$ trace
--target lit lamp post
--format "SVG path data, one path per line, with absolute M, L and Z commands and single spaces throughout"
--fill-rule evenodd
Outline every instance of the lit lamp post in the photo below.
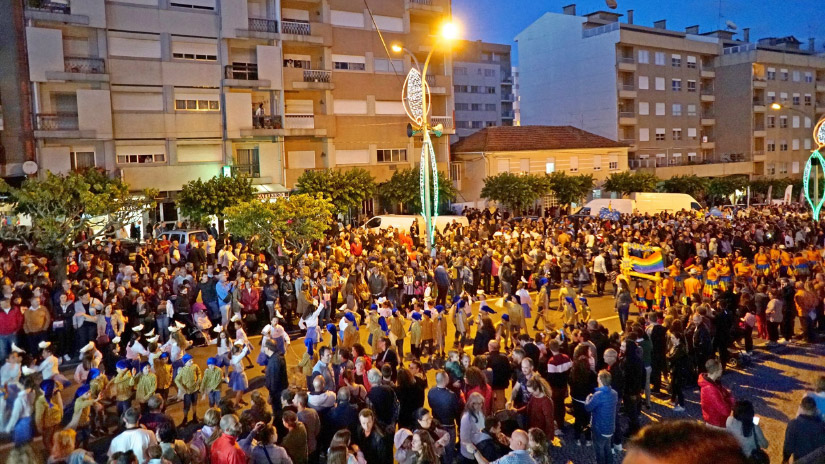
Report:
M 420 174 L 419 183 L 423 217 L 425 222 L 426 232 L 426 251 L 431 251 L 434 244 L 435 228 L 434 218 L 438 216 L 438 172 L 436 159 L 430 136 L 430 130 L 434 133 L 436 137 L 440 137 L 443 130 L 442 123 L 432 127 L 429 121 L 430 114 L 430 93 L 429 86 L 426 81 L 426 75 L 430 60 L 436 48 L 432 47 L 426 59 L 422 69 L 414 54 L 400 44 L 392 44 L 392 52 L 399 53 L 406 52 L 411 58 L 415 64 L 410 70 L 405 79 L 402 91 L 402 101 L 406 113 L 413 123 L 408 126 L 407 135 L 411 137 L 416 134 L 421 133 L 423 137 L 420 164 Z M 442 27 L 440 37 L 443 41 L 449 42 L 458 36 L 458 28 L 452 23 L 445 23 Z
M 821 201 L 819 197 L 819 175 L 820 167 L 825 168 L 825 159 L 820 151 L 825 147 L 825 117 L 814 126 L 813 137 L 817 147 L 810 156 L 807 161 L 803 173 L 803 187 L 804 195 L 809 204 L 812 209 L 812 217 L 814 221 L 818 221 L 820 211 L 825 201 L 825 196 Z M 771 110 L 780 110 L 785 109 L 809 117 L 806 113 L 795 108 L 792 108 L 775 102 L 770 105 Z M 811 198 L 810 189 L 810 176 L 812 168 L 814 173 L 813 194 L 813 198 Z

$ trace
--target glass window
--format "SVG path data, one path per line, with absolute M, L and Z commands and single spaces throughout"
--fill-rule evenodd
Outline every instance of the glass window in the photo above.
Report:
M 676 128 L 672 130 L 672 139 L 675 140 L 681 140 L 682 138 L 682 129 L 680 128 Z
M 681 91 L 682 85 L 681 79 L 672 79 L 672 91 Z
M 672 55 L 671 60 L 671 66 L 674 67 L 681 67 L 681 55 Z
M 395 162 L 407 162 L 407 149 L 377 149 L 377 161 L 386 163 Z
M 687 83 L 687 91 L 690 92 L 696 92 L 697 90 L 697 84 L 695 80 L 688 80 Z
M 656 52 L 655 55 L 655 64 L 657 65 L 664 66 L 665 64 L 665 53 L 663 52 Z
M 672 115 L 675 116 L 681 116 L 682 114 L 682 105 L 677 103 L 676 103 L 672 105 Z
M 70 152 L 70 162 L 72 170 L 80 170 L 95 167 L 95 152 Z
M 648 64 L 649 62 L 649 51 L 645 50 L 639 50 L 638 53 L 638 62 L 642 64 Z

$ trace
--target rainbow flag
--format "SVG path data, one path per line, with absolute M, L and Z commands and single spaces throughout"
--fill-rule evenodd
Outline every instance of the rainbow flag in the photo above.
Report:
M 630 257 L 630 261 L 633 271 L 640 273 L 648 274 L 665 271 L 665 269 L 661 252 L 655 252 L 645 258 Z

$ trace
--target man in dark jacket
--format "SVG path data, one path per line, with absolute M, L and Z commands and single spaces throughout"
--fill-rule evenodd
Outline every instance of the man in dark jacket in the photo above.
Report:
M 376 426 L 375 416 L 372 410 L 368 409 L 363 409 L 358 415 L 359 423 L 353 442 L 359 447 L 363 454 L 367 464 L 385 464 L 393 462 L 393 448 L 392 435 L 385 434 L 380 428 Z
M 283 356 L 277 352 L 277 348 L 272 342 L 267 342 L 263 349 L 268 358 L 265 370 L 265 384 L 270 396 L 270 403 L 275 410 L 279 410 L 281 406 L 280 398 L 283 390 L 289 386 L 285 360 Z
M 493 263 L 492 258 L 492 251 L 488 250 L 484 257 L 482 259 L 480 265 L 480 270 L 482 281 L 482 288 L 485 294 L 489 294 L 491 290 L 492 267 Z
M 492 340 L 488 343 L 487 366 L 492 372 L 492 379 L 491 386 L 493 390 L 493 410 L 496 411 L 503 409 L 506 404 L 507 400 L 505 392 L 509 385 L 512 374 L 512 369 L 510 362 L 506 356 L 500 353 L 500 344 L 497 340 Z
M 337 431 L 345 428 L 349 430 L 354 434 L 357 430 L 358 418 L 358 410 L 356 406 L 350 403 L 350 392 L 348 388 L 342 387 L 337 391 L 337 401 L 336 406 L 328 411 L 325 418 L 326 420 L 324 429 L 329 429 L 333 434 Z
M 662 375 L 666 370 L 667 342 L 667 329 L 661 325 L 662 313 L 658 312 L 650 316 L 651 326 L 647 328 L 647 332 L 652 344 L 651 359 L 651 378 L 652 390 L 655 394 L 661 392 L 662 379 Z
M 207 262 L 207 257 L 205 247 L 205 243 L 202 241 L 197 242 L 197 246 L 192 248 L 189 252 L 187 259 L 193 265 L 194 269 L 198 272 L 202 271 Z
M 825 423 L 820 416 L 814 399 L 809 396 L 805 396 L 801 402 L 799 416 L 789 422 L 786 431 L 783 449 L 783 464 L 787 464 L 792 456 L 795 462 L 799 461 L 803 457 L 821 447 L 825 446 Z

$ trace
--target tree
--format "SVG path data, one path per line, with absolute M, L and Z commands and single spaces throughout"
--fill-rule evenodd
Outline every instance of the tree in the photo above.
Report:
M 252 200 L 255 195 L 255 190 L 251 184 L 251 180 L 246 176 L 216 176 L 204 182 L 199 178 L 184 185 L 176 200 L 178 206 L 183 214 L 194 224 L 204 225 L 209 222 L 208 216 L 217 216 L 220 225 L 223 219 L 225 209 L 243 202 Z
M 588 174 L 584 174 L 573 176 L 568 176 L 564 171 L 558 171 L 548 175 L 549 184 L 549 188 L 554 194 L 560 204 L 565 205 L 576 202 L 587 196 L 593 187 L 594 183 L 593 175 Z
M 707 195 L 708 199 L 712 199 L 714 203 L 725 203 L 730 200 L 727 198 L 737 190 L 744 191 L 748 184 L 748 178 L 745 176 L 737 176 L 733 176 L 719 177 L 711 179 L 707 188 Z
M 313 241 L 322 239 L 326 230 L 330 227 L 334 207 L 331 202 L 322 195 L 294 194 L 286 198 L 271 202 L 265 202 L 255 199 L 237 204 L 226 209 L 227 230 L 235 236 L 243 238 L 257 251 L 268 251 L 271 255 L 276 256 L 277 247 L 283 244 L 286 252 L 296 261 L 308 250 Z
M 315 195 L 319 193 L 332 201 L 336 213 L 343 214 L 348 214 L 351 208 L 359 209 L 364 201 L 374 196 L 376 189 L 375 180 L 369 172 L 360 168 L 354 168 L 346 170 L 325 170 L 321 171 L 307 170 L 298 178 L 295 188 L 297 193 Z
M 390 179 L 378 185 L 377 189 L 378 195 L 385 204 L 393 206 L 400 204 L 402 211 L 412 214 L 420 214 L 422 210 L 420 195 L 419 170 L 405 169 L 395 172 Z M 453 183 L 444 172 L 438 172 L 438 184 L 439 208 L 455 198 L 458 193 Z
M 481 197 L 498 202 L 514 213 L 519 213 L 524 209 L 549 192 L 550 186 L 549 178 L 545 175 L 522 175 L 505 172 L 484 179 L 484 185 L 481 191 Z
M 659 180 L 654 174 L 637 171 L 632 172 L 626 171 L 624 172 L 614 173 L 609 176 L 603 185 L 604 190 L 621 193 L 624 197 L 634 192 L 655 192 Z
M 66 277 L 66 258 L 71 251 L 111 234 L 125 224 L 140 219 L 142 213 L 153 206 L 157 191 L 148 190 L 138 193 L 130 192 L 128 186 L 118 178 L 108 178 L 104 172 L 93 169 L 59 175 L 47 171 L 44 178 L 30 178 L 25 180 L 20 188 L 13 188 L 0 179 L 0 190 L 7 194 L 15 214 L 30 216 L 31 227 L 20 226 L 0 227 L 0 233 L 3 239 L 22 241 L 28 247 L 53 259 L 53 274 L 58 280 Z
M 685 175 L 683 176 L 675 176 L 662 182 L 661 189 L 662 192 L 673 193 L 683 193 L 688 194 L 698 199 L 705 196 L 709 181 L 708 179 L 694 175 Z

